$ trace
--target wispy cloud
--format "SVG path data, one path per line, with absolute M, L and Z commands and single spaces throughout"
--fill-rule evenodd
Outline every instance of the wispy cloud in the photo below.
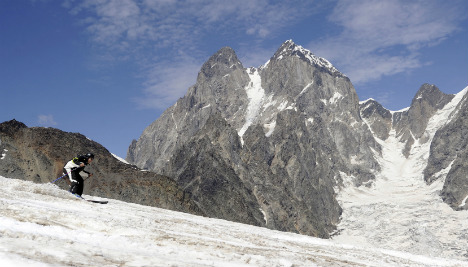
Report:
M 201 63 L 190 57 L 185 57 L 179 59 L 174 62 L 158 62 L 147 69 L 145 75 L 147 78 L 143 85 L 144 87 L 143 96 L 134 98 L 134 100 L 140 108 L 150 108 L 165 109 L 175 102 L 179 98 L 185 94 L 189 87 L 195 84 L 198 71 L 199 71 Z
M 42 114 L 38 116 L 38 124 L 42 126 L 48 127 L 57 125 L 57 122 L 55 122 L 53 115 L 42 115 Z
M 311 14 L 311 1 L 301 1 L 239 0 L 233 1 L 199 0 L 186 1 L 178 0 L 88 0 L 76 2 L 69 0 L 62 3 L 71 13 L 79 18 L 93 42 L 115 58 L 138 61 L 142 67 L 142 71 L 147 74 L 143 87 L 144 96 L 136 101 L 141 107 L 166 108 L 184 94 L 190 85 L 195 82 L 196 75 L 202 64 L 210 55 L 203 49 L 207 41 L 218 36 L 235 42 L 221 45 L 233 45 L 242 38 L 249 37 L 251 44 L 276 35 L 279 30 L 300 19 Z M 257 63 L 254 53 L 249 53 L 252 59 L 248 63 Z M 182 50 L 185 56 L 180 56 Z
M 76 15 L 81 14 L 83 22 L 95 42 L 117 49 L 126 49 L 130 43 L 133 49 L 135 44 L 146 45 L 150 44 L 162 47 L 172 46 L 178 49 L 193 41 L 200 41 L 199 38 L 212 34 L 234 34 L 242 33 L 262 38 L 272 35 L 277 29 L 287 26 L 291 21 L 295 21 L 306 15 L 310 15 L 310 11 L 306 11 L 311 4 L 300 1 L 239 0 L 235 1 L 199 0 L 190 1 L 170 0 L 154 1 L 150 0 L 85 0 L 76 5 L 68 1 L 63 5 L 69 8 L 71 13 Z
M 357 84 L 377 80 L 381 77 L 412 70 L 420 67 L 427 63 L 421 61 L 418 53 L 419 49 L 439 43 L 459 29 L 459 23 L 465 18 L 463 1 L 416 1 L 394 0 L 361 0 L 357 1 L 339 0 L 337 4 L 329 18 L 330 22 L 334 23 L 342 27 L 342 31 L 337 35 L 330 36 L 319 42 L 310 43 L 308 47 L 320 56 L 327 58 L 334 63 Z

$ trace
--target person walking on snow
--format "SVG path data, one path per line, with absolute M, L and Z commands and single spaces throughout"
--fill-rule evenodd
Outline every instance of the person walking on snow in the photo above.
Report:
M 76 157 L 71 160 L 65 165 L 63 169 L 64 171 L 64 175 L 67 174 L 69 179 L 71 183 L 69 191 L 77 196 L 81 197 L 84 187 L 84 180 L 80 174 L 82 171 L 88 174 L 88 177 L 90 177 L 94 174 L 88 172 L 83 169 L 91 163 L 95 156 L 91 153 L 88 154 Z

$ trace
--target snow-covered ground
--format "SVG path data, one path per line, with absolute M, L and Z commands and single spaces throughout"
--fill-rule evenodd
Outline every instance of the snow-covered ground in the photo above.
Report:
M 468 260 L 468 211 L 455 211 L 442 201 L 439 194 L 450 166 L 438 174 L 440 179 L 429 186 L 423 181 L 423 171 L 426 166 L 431 142 L 436 130 L 449 121 L 453 110 L 468 90 L 468 86 L 430 120 L 425 135 L 429 141 L 421 144 L 418 139 L 413 146 L 409 157 L 405 158 L 401 152 L 404 145 L 396 138 L 394 129 L 386 141 L 378 140 L 383 148 L 383 155 L 379 159 L 382 169 L 375 182 L 371 187 L 363 187 L 357 188 L 350 186 L 341 192 L 338 198 L 343 209 L 343 214 L 338 229 L 338 235 L 333 237 L 334 241 L 355 245 L 370 246 L 389 249 L 394 249 L 420 255 L 437 256 L 453 259 Z
M 105 205 L 87 202 L 79 199 L 51 184 L 35 184 L 31 182 L 0 177 L 0 266 L 190 266 L 325 266 L 468 266 L 468 262 L 424 256 L 418 256 L 408 253 L 363 246 L 346 245 L 336 241 L 326 240 L 220 220 L 212 219 L 109 199 L 109 203 Z

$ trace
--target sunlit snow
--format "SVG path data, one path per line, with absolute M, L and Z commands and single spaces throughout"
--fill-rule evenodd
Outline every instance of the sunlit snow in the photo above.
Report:
M 332 72 L 339 72 L 329 61 L 324 58 L 316 56 L 308 50 L 299 45 L 295 44 L 292 40 L 285 41 L 290 45 L 294 45 L 294 47 L 293 51 L 297 51 L 303 55 L 308 60 L 310 64 L 314 65 L 318 65 L 318 66 L 327 68 L 328 69 Z M 277 60 L 281 60 L 283 58 L 282 51 L 277 59 Z M 285 50 L 286 51 L 292 48 L 290 47 L 286 47 Z
M 298 266 L 467 266 L 468 262 L 446 259 L 413 255 L 408 253 L 354 245 L 346 245 L 336 241 L 326 240 L 220 220 L 202 217 L 109 199 L 109 203 L 104 205 L 83 201 L 51 184 L 35 184 L 31 182 L 0 177 L 0 266 L 134 266 L 226 266 L 230 267 L 247 266 L 283 266 L 287 267 Z
M 253 122 L 254 122 L 258 115 L 262 106 L 265 94 L 264 90 L 261 85 L 261 78 L 259 73 L 257 69 L 252 68 L 247 72 L 251 80 L 245 89 L 249 100 L 248 108 L 247 106 L 247 112 L 245 116 L 245 122 L 243 126 L 238 133 L 241 138 L 245 132 Z
M 120 161 L 126 164 L 129 164 L 126 160 L 112 153 L 112 156 L 119 160 Z

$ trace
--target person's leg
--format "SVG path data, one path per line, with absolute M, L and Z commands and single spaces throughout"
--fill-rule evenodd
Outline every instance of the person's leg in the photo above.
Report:
M 80 197 L 82 195 L 84 188 L 84 179 L 80 176 L 82 175 L 77 174 L 77 180 L 79 183 L 77 186 L 76 195 L 77 193 Z
M 71 171 L 73 180 L 75 180 L 78 182 L 72 182 L 70 189 L 70 192 L 77 195 L 81 196 L 83 191 L 83 186 L 84 182 L 83 178 L 79 175 L 79 173 Z

